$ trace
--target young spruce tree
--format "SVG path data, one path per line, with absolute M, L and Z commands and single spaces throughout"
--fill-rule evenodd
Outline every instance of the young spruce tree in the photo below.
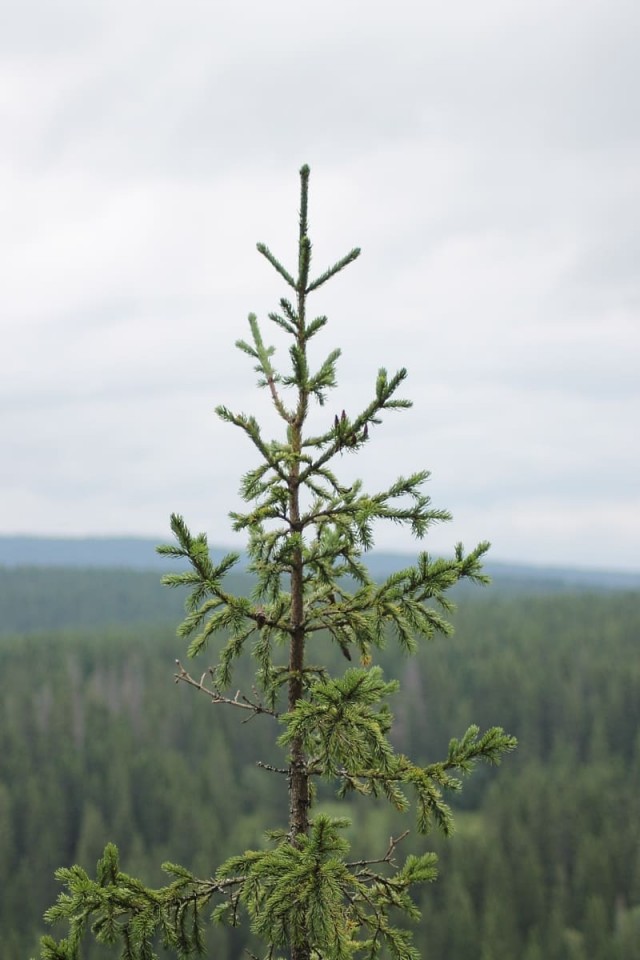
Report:
M 495 764 L 516 742 L 498 727 L 481 734 L 475 725 L 450 743 L 446 758 L 422 767 L 396 751 L 389 739 L 392 717 L 386 699 L 399 687 L 372 664 L 375 651 L 391 639 L 410 654 L 421 641 L 451 630 L 445 616 L 453 607 L 446 593 L 461 579 L 485 584 L 480 562 L 489 545 L 483 542 L 467 555 L 459 544 L 451 560 L 419 554 L 416 565 L 391 574 L 383 583 L 374 582 L 361 557 L 373 545 L 373 524 L 386 520 L 406 526 L 421 540 L 434 522 L 449 520 L 447 511 L 433 509 L 423 490 L 429 474 L 423 470 L 401 478 L 382 492 L 366 493 L 360 480 L 345 485 L 337 473 L 343 455 L 356 453 L 371 440 L 384 412 L 409 408 L 411 402 L 396 395 L 407 374 L 379 369 L 372 401 L 358 414 L 328 412 L 319 434 L 308 432 L 310 404 L 325 406 L 328 391 L 335 389 L 339 349 L 332 350 L 316 370 L 310 368 L 309 342 L 326 327 L 326 317 L 307 318 L 308 297 L 358 257 L 357 248 L 313 279 L 307 214 L 309 167 L 303 166 L 301 178 L 297 276 L 290 272 L 263 243 L 257 248 L 293 292 L 268 318 L 290 338 L 288 370 L 277 369 L 254 314 L 249 315 L 250 339 L 236 344 L 251 360 L 283 426 L 281 439 L 266 440 L 256 417 L 217 407 L 219 417 L 243 431 L 256 449 L 259 463 L 241 479 L 246 512 L 231 514 L 234 530 L 248 532 L 249 569 L 256 579 L 252 597 L 235 596 L 225 588 L 225 575 L 240 559 L 236 552 L 213 564 L 204 533 L 193 536 L 181 515 L 171 517 L 175 544 L 159 548 L 159 553 L 188 561 L 188 571 L 163 576 L 164 584 L 188 587 L 187 614 L 177 633 L 190 639 L 189 656 L 200 654 L 219 636 L 223 639 L 216 666 L 198 682 L 179 663 L 177 678 L 205 691 L 215 702 L 279 718 L 284 756 L 282 783 L 288 785 L 288 821 L 269 833 L 266 849 L 245 851 L 221 864 L 208 878 L 197 878 L 186 867 L 165 863 L 169 884 L 154 890 L 120 870 L 117 848 L 108 844 L 94 880 L 78 865 L 56 872 L 66 889 L 45 917 L 69 922 L 67 939 L 42 938 L 42 960 L 75 960 L 81 956 L 82 938 L 89 930 L 99 942 L 116 945 L 123 960 L 152 960 L 157 941 L 181 958 L 206 953 L 202 930 L 208 919 L 237 925 L 245 913 L 268 958 L 286 954 L 293 960 L 345 960 L 388 955 L 399 960 L 417 958 L 409 933 L 395 925 L 399 916 L 417 917 L 411 888 L 436 877 L 435 855 L 409 855 L 398 864 L 398 838 L 374 851 L 368 860 L 350 860 L 344 832 L 349 820 L 313 813 L 316 781 L 321 778 L 336 784 L 340 798 L 352 792 L 385 799 L 401 811 L 415 804 L 418 830 L 425 834 L 434 823 L 447 835 L 452 831 L 452 814 L 444 798 L 479 759 Z M 227 698 L 234 664 L 248 647 L 257 664 L 256 691 Z M 328 634 L 352 664 L 341 676 L 332 676 L 317 660 L 317 639 Z

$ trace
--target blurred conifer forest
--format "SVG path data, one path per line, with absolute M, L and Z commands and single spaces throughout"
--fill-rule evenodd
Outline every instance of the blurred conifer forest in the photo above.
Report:
M 482 595 L 464 591 L 452 638 L 436 640 L 408 661 L 391 648 L 379 655 L 383 668 L 403 681 L 393 703 L 395 745 L 421 762 L 446 750 L 448 739 L 476 721 L 482 728 L 497 720 L 519 739 L 519 749 L 497 775 L 490 769 L 477 770 L 457 802 L 456 841 L 412 835 L 412 849 L 435 849 L 440 858 L 439 883 L 423 888 L 416 945 L 426 960 L 640 960 L 640 593 L 546 593 L 538 587 L 530 593 L 493 589 Z M 255 765 L 274 754 L 273 717 L 254 717 L 248 725 L 185 685 L 174 685 L 175 659 L 184 653 L 173 629 L 182 603 L 176 595 L 161 593 L 155 573 L 0 568 L 0 954 L 3 960 L 21 960 L 37 952 L 43 913 L 59 893 L 53 870 L 77 862 L 92 871 L 108 840 L 119 845 L 123 869 L 151 884 L 163 882 L 157 866 L 165 859 L 178 860 L 204 876 L 233 851 L 257 844 L 283 803 L 280 781 Z M 356 854 L 412 826 L 382 803 L 369 803 L 354 811 L 350 840 Z M 219 928 L 212 933 L 209 952 L 221 960 L 236 960 L 250 944 L 247 931 Z M 248 663 L 238 669 L 237 686 L 251 686 L 252 668 Z M 114 956 L 92 941 L 85 952 L 89 960 Z M 323 656 L 337 668 L 339 659 L 327 641 Z M 335 801 L 329 792 L 322 801 L 330 814 Z

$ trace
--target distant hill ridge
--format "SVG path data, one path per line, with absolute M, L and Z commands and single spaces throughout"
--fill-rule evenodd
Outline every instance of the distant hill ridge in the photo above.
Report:
M 164 540 L 138 537 L 81 537 L 77 538 L 22 536 L 0 536 L 0 565 L 13 567 L 20 566 L 75 567 L 90 568 L 119 568 L 141 570 L 167 569 L 167 560 L 156 553 L 156 545 L 172 540 L 169 534 Z M 230 551 L 214 547 L 210 551 L 216 560 Z
M 168 570 L 168 559 L 158 556 L 155 547 L 164 540 L 139 537 L 90 537 L 74 538 L 27 536 L 0 536 L 0 567 L 47 567 L 128 569 L 141 571 Z M 484 567 L 498 586 L 546 588 L 553 590 L 571 589 L 630 590 L 640 589 L 640 572 L 586 569 L 488 561 Z M 416 553 L 398 553 L 374 551 L 365 558 L 373 576 L 380 577 L 415 562 Z M 213 559 L 219 559 L 232 549 L 213 545 L 211 551 Z

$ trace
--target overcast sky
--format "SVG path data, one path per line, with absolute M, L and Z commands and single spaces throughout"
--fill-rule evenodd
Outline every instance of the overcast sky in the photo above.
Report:
M 247 312 L 264 317 L 288 291 L 254 247 L 261 240 L 295 269 L 299 166 L 311 165 L 310 221 L 317 272 L 359 244 L 362 258 L 310 300 L 311 312 L 329 314 L 323 351 L 341 346 L 340 387 L 326 415 L 368 403 L 379 365 L 409 368 L 404 395 L 414 400 L 412 412 L 389 415 L 359 458 L 342 458 L 343 478 L 361 475 L 372 492 L 409 470 L 428 468 L 433 505 L 453 511 L 454 523 L 435 529 L 425 545 L 436 552 L 490 538 L 493 559 L 640 569 L 640 7 L 636 0 L 397 0 L 392 4 L 324 0 L 320 3 L 127 0 L 25 0 L 4 6 L 0 26 L 0 534 L 137 534 L 165 536 L 173 509 L 217 543 L 234 543 L 226 512 L 238 507 L 238 477 L 256 461 L 243 435 L 214 417 L 215 404 L 258 414 L 268 398 L 256 392 L 251 362 L 232 346 L 247 333 Z M 405 550 L 411 542 L 395 529 L 379 528 L 378 546 Z

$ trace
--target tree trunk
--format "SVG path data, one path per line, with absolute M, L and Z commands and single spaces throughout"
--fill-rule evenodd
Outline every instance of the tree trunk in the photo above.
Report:
M 288 706 L 289 711 L 294 709 L 304 690 L 303 677 L 305 654 L 303 565 L 302 549 L 298 546 L 293 552 L 291 578 L 291 635 L 289 665 Z M 309 828 L 309 777 L 307 771 L 306 757 L 300 739 L 296 737 L 291 744 L 289 771 L 289 789 L 290 809 L 289 826 L 291 843 L 297 845 L 300 835 L 307 835 Z M 299 464 L 293 463 L 290 479 L 289 519 L 292 532 L 301 533 L 298 482 Z M 310 943 L 291 946 L 291 960 L 310 960 Z M 293 447 L 300 447 L 300 427 L 293 427 Z

